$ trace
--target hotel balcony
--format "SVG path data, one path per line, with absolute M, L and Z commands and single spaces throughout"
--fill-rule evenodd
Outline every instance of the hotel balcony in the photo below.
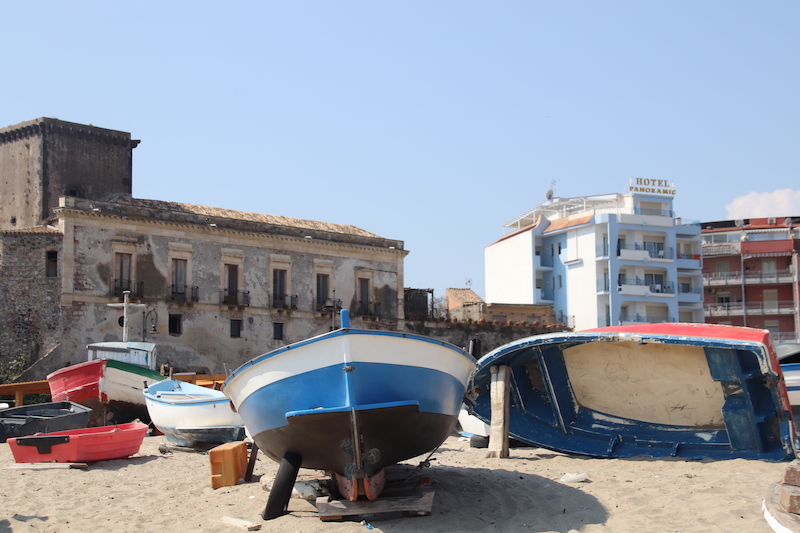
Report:
M 647 246 L 643 244 L 635 243 L 633 244 L 617 245 L 617 255 L 620 259 L 624 260 L 645 261 L 650 259 L 665 260 L 674 260 L 675 256 L 673 248 L 669 247 L 658 249 L 651 246 Z
M 675 290 L 671 283 L 647 283 L 642 279 L 637 277 L 635 278 L 623 278 L 618 280 L 617 291 L 621 294 L 636 296 L 648 296 L 652 295 L 669 296 L 674 296 Z

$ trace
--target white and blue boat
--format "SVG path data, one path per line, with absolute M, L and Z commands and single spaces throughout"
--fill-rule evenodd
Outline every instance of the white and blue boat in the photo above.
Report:
M 218 444 L 245 439 L 245 428 L 242 419 L 232 408 L 229 400 L 221 391 L 177 380 L 169 379 L 153 383 L 142 391 L 150 418 L 155 427 L 171 442 L 181 446 L 193 447 L 208 444 Z
M 335 473 L 342 496 L 353 501 L 361 494 L 374 500 L 382 489 L 382 474 L 385 467 L 436 449 L 454 430 L 467 386 L 475 368 L 474 359 L 461 348 L 432 338 L 399 332 L 351 329 L 346 309 L 341 314 L 341 328 L 307 340 L 286 346 L 253 359 L 235 370 L 221 387 L 242 417 L 254 442 L 268 456 L 281 464 L 263 518 L 271 518 L 281 513 L 285 506 L 291 486 L 278 480 L 284 477 L 293 481 L 299 466 Z
M 481 358 L 474 379 L 475 390 L 479 392 L 473 412 L 487 423 L 491 418 L 490 389 L 492 366 L 503 365 L 510 368 L 510 399 L 509 436 L 528 444 L 563 452 L 600 457 L 630 457 L 637 456 L 729 459 L 739 458 L 781 461 L 794 458 L 795 429 L 786 387 L 768 330 L 718 325 L 665 323 L 610 327 L 578 332 L 556 333 L 526 338 L 507 344 Z

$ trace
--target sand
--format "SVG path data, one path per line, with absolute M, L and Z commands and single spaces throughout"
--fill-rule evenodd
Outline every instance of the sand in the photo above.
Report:
M 508 459 L 486 458 L 486 449 L 470 448 L 468 440 L 454 435 L 446 440 L 422 475 L 431 476 L 435 493 L 432 515 L 426 516 L 370 515 L 362 525 L 362 518 L 333 522 L 321 522 L 315 506 L 302 498 L 291 499 L 288 515 L 262 522 L 260 515 L 269 494 L 263 488 L 271 483 L 278 464 L 259 454 L 252 482 L 218 489 L 211 489 L 209 455 L 188 452 L 158 453 L 164 436 L 147 436 L 138 454 L 128 459 L 93 463 L 86 470 L 67 469 L 26 470 L 6 468 L 15 463 L 8 444 L 0 444 L 0 531 L 195 532 L 233 532 L 245 530 L 222 521 L 225 516 L 259 524 L 263 532 L 351 532 L 368 530 L 390 533 L 435 532 L 654 532 L 695 531 L 768 533 L 772 531 L 762 516 L 761 503 L 769 485 L 780 480 L 787 464 L 750 460 L 602 459 L 569 456 L 538 448 L 512 448 Z M 559 481 L 566 473 L 586 474 L 587 480 L 576 484 Z M 319 471 L 301 470 L 301 480 L 325 479 Z M 422 458 L 405 462 L 415 466 Z

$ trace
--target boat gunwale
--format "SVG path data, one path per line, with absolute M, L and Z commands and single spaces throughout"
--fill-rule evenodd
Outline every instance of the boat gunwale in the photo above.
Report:
M 477 361 L 462 348 L 450 343 L 422 335 L 382 330 L 369 330 L 350 328 L 342 328 L 284 346 L 256 357 L 244 363 L 234 370 L 230 374 L 223 383 L 221 389 L 224 390 L 232 380 L 248 368 L 266 360 L 293 350 L 326 340 L 347 335 L 360 335 L 383 336 L 409 339 L 441 346 L 449 349 L 472 363 L 477 369 Z
M 678 335 L 672 334 L 633 332 L 629 333 L 617 332 L 588 331 L 584 332 L 556 333 L 523 338 L 500 347 L 487 354 L 476 362 L 477 369 L 473 380 L 478 382 L 477 378 L 488 372 L 488 368 L 511 357 L 513 353 L 521 351 L 535 346 L 551 344 L 573 344 L 593 342 L 634 342 L 651 341 L 663 344 L 686 345 L 701 345 L 705 347 L 720 348 L 738 348 L 747 347 L 765 356 L 768 363 L 770 358 L 767 344 L 754 340 L 725 337 L 713 337 Z M 703 342 L 691 342 L 692 339 Z

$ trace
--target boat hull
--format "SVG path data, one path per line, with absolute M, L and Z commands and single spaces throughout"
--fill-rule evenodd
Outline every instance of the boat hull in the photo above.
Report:
M 302 457 L 302 467 L 329 471 L 351 478 L 359 475 L 370 476 L 387 466 L 435 449 L 453 430 L 468 382 L 474 370 L 474 361 L 459 348 L 423 337 L 386 332 L 343 329 L 266 354 L 247 363 L 235 371 L 223 386 L 223 391 L 233 402 L 259 448 L 274 460 L 279 461 L 289 452 Z M 353 445 L 353 433 L 358 435 L 357 444 Z
M 87 427 L 93 411 L 89 408 L 74 402 L 61 401 L 37 404 L 25 405 L 0 411 L 0 442 L 4 442 L 9 438 L 58 431 L 83 428 Z
M 89 425 L 96 426 L 117 423 L 126 423 L 138 419 L 149 423 L 149 417 L 142 392 L 145 386 L 163 380 L 163 376 L 156 371 L 133 364 L 113 360 L 97 359 L 61 369 L 48 375 L 47 379 L 53 401 L 73 401 L 88 407 L 94 411 Z
M 8 439 L 9 446 L 17 463 L 61 462 L 90 462 L 126 458 L 138 452 L 148 429 L 148 425 L 138 422 L 126 424 L 62 431 Z
M 222 392 L 188 383 L 171 380 L 166 380 L 150 385 L 143 393 L 150 418 L 155 427 L 164 434 L 169 441 L 182 446 L 193 446 L 201 444 L 220 444 L 244 439 L 245 434 L 244 424 L 239 414 L 233 411 L 229 400 Z
M 603 457 L 672 456 L 691 458 L 742 458 L 784 460 L 794 457 L 794 428 L 787 392 L 767 330 L 698 324 L 655 324 L 625 327 L 603 328 L 581 332 L 544 335 L 516 341 L 491 352 L 479 361 L 474 383 L 480 393 L 473 411 L 487 423 L 491 416 L 489 392 L 492 366 L 505 365 L 511 369 L 510 436 L 529 444 L 569 453 Z

